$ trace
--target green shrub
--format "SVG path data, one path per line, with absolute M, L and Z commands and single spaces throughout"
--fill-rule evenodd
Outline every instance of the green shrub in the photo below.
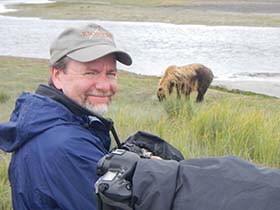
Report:
M 10 96 L 2 92 L 0 92 L 0 103 L 4 103 L 9 100 L 10 97 L 8 97 Z

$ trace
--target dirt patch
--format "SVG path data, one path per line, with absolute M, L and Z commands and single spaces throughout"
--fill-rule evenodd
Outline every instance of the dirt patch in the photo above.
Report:
M 222 12 L 227 13 L 225 12 L 236 13 L 248 13 L 269 14 L 279 14 L 280 12 L 280 2 L 277 2 L 273 3 L 257 3 L 259 4 L 253 3 L 249 3 L 235 4 L 231 3 L 223 4 L 208 4 L 194 5 L 181 7 L 177 7 L 177 9 L 183 9 L 198 10 L 207 12 L 208 11 Z

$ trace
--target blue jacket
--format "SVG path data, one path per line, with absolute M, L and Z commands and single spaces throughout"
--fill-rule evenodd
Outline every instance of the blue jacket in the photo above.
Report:
M 97 179 L 96 168 L 98 160 L 108 152 L 110 145 L 109 127 L 95 117 L 90 117 L 85 113 L 89 112 L 76 104 L 61 93 L 53 88 L 41 85 L 39 88 L 43 94 L 36 94 L 24 93 L 17 99 L 15 108 L 8 123 L 0 125 L 0 148 L 7 152 L 13 152 L 9 170 L 9 179 L 11 184 L 13 201 L 13 206 L 15 210 L 47 210 L 51 209 L 76 210 L 95 210 L 96 206 L 94 194 L 94 184 Z

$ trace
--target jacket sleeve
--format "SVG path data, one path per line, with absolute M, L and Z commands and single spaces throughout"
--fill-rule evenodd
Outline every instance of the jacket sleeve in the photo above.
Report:
M 99 139 L 92 136 L 88 136 L 76 131 L 74 136 L 68 133 L 68 138 L 66 139 L 58 134 L 51 144 L 50 149 L 41 144 L 41 146 L 44 151 L 42 152 L 38 152 L 42 154 L 42 173 L 45 178 L 46 184 L 48 187 L 48 193 L 56 202 L 60 209 L 71 210 L 83 210 L 87 209 L 92 210 L 96 210 L 96 203 L 94 195 L 94 185 L 97 179 L 96 168 L 98 160 L 107 153 Z

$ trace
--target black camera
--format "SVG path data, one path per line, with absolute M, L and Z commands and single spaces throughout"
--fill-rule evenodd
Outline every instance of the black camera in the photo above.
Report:
M 148 159 L 153 156 L 157 156 L 163 159 L 180 161 L 184 159 L 183 155 L 175 148 L 164 140 L 154 135 L 141 131 L 131 136 L 123 143 L 118 143 L 118 149 L 112 149 L 114 150 L 99 160 L 97 167 L 97 175 L 101 176 L 95 184 L 95 194 L 97 202 L 97 206 L 99 210 L 133 210 L 133 207 L 136 202 L 134 196 L 132 196 L 132 180 L 137 163 L 142 159 Z
M 131 200 L 132 194 L 131 187 L 131 182 L 137 162 L 141 158 L 138 154 L 121 149 L 117 149 L 112 152 L 104 156 L 98 163 L 97 170 L 97 175 L 101 176 L 98 180 L 95 185 L 95 192 L 97 200 L 97 205 L 99 210 L 109 210 L 119 209 L 127 209 L 128 206 L 132 206 Z

